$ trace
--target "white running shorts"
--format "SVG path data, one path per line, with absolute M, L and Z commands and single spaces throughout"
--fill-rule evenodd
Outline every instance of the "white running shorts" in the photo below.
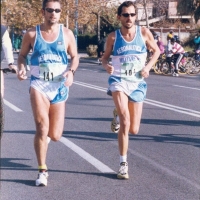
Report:
M 112 96 L 112 92 L 120 91 L 125 93 L 128 96 L 129 100 L 129 101 L 136 102 L 143 102 L 145 99 L 146 98 L 147 86 L 146 82 L 143 80 L 139 82 L 133 82 L 125 81 L 119 77 L 114 76 L 110 76 L 108 80 L 109 87 L 108 88 L 107 94 Z
M 41 80 L 40 79 L 33 76 L 31 76 L 30 88 L 31 87 L 35 89 L 41 93 L 49 100 L 51 104 L 53 104 L 65 101 L 68 99 L 69 89 L 69 87 L 66 87 L 64 84 L 64 80 L 60 82 L 56 82 L 54 83 Z

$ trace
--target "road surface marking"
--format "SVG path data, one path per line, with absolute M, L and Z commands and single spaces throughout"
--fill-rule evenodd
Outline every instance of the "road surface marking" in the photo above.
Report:
M 157 101 L 149 99 L 146 99 L 144 102 L 144 103 L 159 107 L 181 113 L 189 115 L 196 117 L 200 117 L 200 112 L 195 110 L 185 108 L 177 106 L 172 105 L 170 104 L 164 103 Z M 93 89 L 99 90 L 100 91 L 107 92 L 107 88 L 100 87 L 98 86 L 85 83 L 77 81 L 75 81 L 74 84 L 75 84 L 86 87 Z
M 16 112 L 24 112 L 22 110 L 17 107 L 6 100 L 4 98 L 4 104 L 6 105 Z
M 137 152 L 135 150 L 129 149 L 128 151 L 132 153 L 134 155 L 148 162 L 155 167 L 160 169 L 165 172 L 171 176 L 175 177 L 179 179 L 183 180 L 189 184 L 197 188 L 198 189 L 200 189 L 200 184 L 190 180 L 187 178 L 181 175 L 180 175 L 177 173 L 158 163 L 148 157 Z
M 101 172 L 104 173 L 117 173 L 111 169 L 100 161 L 96 159 L 96 158 L 91 155 L 75 144 L 69 140 L 63 137 L 61 137 L 60 141 L 69 148 L 75 152 L 80 156 L 87 161 Z
M 190 89 L 196 90 L 200 90 L 199 88 L 188 87 L 186 86 L 177 85 L 173 85 L 173 86 L 185 88 Z

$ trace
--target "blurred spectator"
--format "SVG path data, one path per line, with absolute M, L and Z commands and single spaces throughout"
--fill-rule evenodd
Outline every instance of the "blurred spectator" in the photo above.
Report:
M 197 34 L 195 36 L 193 40 L 195 44 L 195 49 L 199 49 L 200 45 L 200 29 Z
M 165 52 L 165 48 L 164 44 L 161 40 L 161 38 L 159 35 L 157 38 L 157 44 L 160 50 L 160 54 L 164 54 Z
M 97 54 L 98 56 L 98 63 L 101 64 L 102 62 L 102 57 L 104 53 L 105 49 L 106 38 L 104 37 L 102 37 L 98 42 Z
M 172 40 L 170 39 L 174 38 L 174 35 L 173 30 L 170 30 L 168 35 L 167 36 L 167 41 Z

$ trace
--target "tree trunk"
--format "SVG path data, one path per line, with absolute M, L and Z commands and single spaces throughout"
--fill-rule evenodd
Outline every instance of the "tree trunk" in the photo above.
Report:
M 149 28 L 148 15 L 147 5 L 146 0 L 143 0 L 145 13 L 146 23 L 147 28 Z

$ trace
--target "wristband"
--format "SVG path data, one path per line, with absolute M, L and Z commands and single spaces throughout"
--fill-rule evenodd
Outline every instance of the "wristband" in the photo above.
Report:
M 75 74 L 75 70 L 71 69 L 68 70 L 71 71 L 73 75 Z

